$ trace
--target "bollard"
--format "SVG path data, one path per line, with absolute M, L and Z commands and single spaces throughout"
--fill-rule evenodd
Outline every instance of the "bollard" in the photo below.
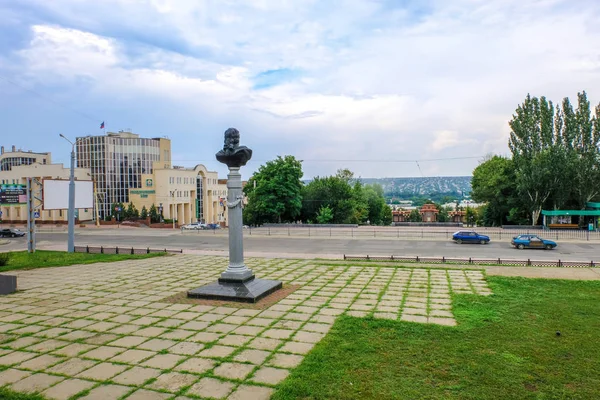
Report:
M 133 246 L 131 249 L 131 253 L 132 255 L 135 254 Z

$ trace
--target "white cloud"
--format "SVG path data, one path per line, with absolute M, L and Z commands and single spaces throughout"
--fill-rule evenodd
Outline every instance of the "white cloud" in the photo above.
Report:
M 30 37 L 17 52 L 0 58 L 0 71 L 9 59 L 18 64 L 17 80 L 27 80 L 34 88 L 61 85 L 61 91 L 78 93 L 83 85 L 93 103 L 113 102 L 132 115 L 138 115 L 141 106 L 160 109 L 167 101 L 179 110 L 181 135 L 191 135 L 200 120 L 210 127 L 232 120 L 270 154 L 292 153 L 307 159 L 324 158 L 374 160 L 353 164 L 359 176 L 419 174 L 416 165 L 391 164 L 380 161 L 470 156 L 494 152 L 506 153 L 508 118 L 528 92 L 558 101 L 585 88 L 594 101 L 600 91 L 600 31 L 594 23 L 600 15 L 599 5 L 595 1 L 540 0 L 527 2 L 511 0 L 406 1 L 402 7 L 393 2 L 351 0 L 334 9 L 328 2 L 263 0 L 254 2 L 203 0 L 108 0 L 101 2 L 24 0 L 25 7 L 10 14 L 42 11 L 46 21 L 27 27 Z M 267 70 L 297 70 L 297 77 L 279 85 L 255 90 L 253 77 Z M 468 174 L 477 161 L 467 160 L 421 166 L 424 174 Z M 307 175 L 330 173 L 345 165 L 306 162 Z M 166 121 L 172 116 L 159 114 L 152 117 Z M 179 145 L 174 132 L 173 143 Z

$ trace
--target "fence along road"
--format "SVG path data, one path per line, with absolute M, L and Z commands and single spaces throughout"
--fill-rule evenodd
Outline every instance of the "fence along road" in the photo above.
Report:
M 454 232 L 461 230 L 474 230 L 481 234 L 487 235 L 493 240 L 505 240 L 509 241 L 515 236 L 522 234 L 534 234 L 546 239 L 557 240 L 600 241 L 600 231 L 574 230 L 511 229 L 477 227 L 473 228 L 441 228 L 429 227 L 420 229 L 413 227 L 360 227 L 356 228 L 334 227 L 318 227 L 283 226 L 279 227 L 270 227 L 248 228 L 244 230 L 245 236 L 273 236 L 306 237 L 365 238 L 411 239 L 418 240 L 422 239 L 435 240 L 451 239 Z M 185 234 L 209 234 L 213 235 L 226 234 L 226 230 L 181 230 Z

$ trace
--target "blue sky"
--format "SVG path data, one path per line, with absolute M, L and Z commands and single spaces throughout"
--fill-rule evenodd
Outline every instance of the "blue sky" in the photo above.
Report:
M 254 157 L 244 173 L 248 175 L 262 163 L 279 155 L 293 154 L 304 161 L 305 178 L 333 173 L 339 168 L 349 168 L 362 177 L 468 175 L 486 153 L 507 154 L 508 120 L 526 94 L 544 95 L 556 101 L 585 89 L 594 104 L 600 101 L 600 3 L 593 0 L 438 0 L 254 1 L 214 0 L 0 0 L 0 118 L 2 122 L 2 146 L 52 152 L 55 161 L 67 162 L 69 147 L 57 135 L 77 136 L 100 133 L 99 124 L 105 121 L 108 132 L 129 128 L 146 137 L 167 136 L 172 139 L 175 164 L 190 166 L 201 163 L 224 174 L 225 169 L 215 161 L 214 154 L 222 145 L 222 133 L 230 126 L 240 129 L 242 142 L 254 150 Z

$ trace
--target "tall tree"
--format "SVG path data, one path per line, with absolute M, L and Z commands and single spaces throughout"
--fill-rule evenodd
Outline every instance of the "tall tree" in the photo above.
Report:
M 248 198 L 248 203 L 244 211 L 244 220 L 250 224 L 261 224 L 269 222 L 293 222 L 299 217 L 302 206 L 302 167 L 301 162 L 294 157 L 287 155 L 268 162 L 260 167 L 258 171 L 251 177 L 245 187 L 244 192 Z
M 574 148 L 577 155 L 576 162 L 574 185 L 576 200 L 579 208 L 584 209 L 587 202 L 591 201 L 600 191 L 600 120 L 600 104 L 595 109 L 595 116 L 591 115 L 590 103 L 587 98 L 586 92 L 578 93 L 578 106 L 574 116 L 577 123 L 574 140 Z
M 526 206 L 531 216 L 532 226 L 537 224 L 543 205 L 556 190 L 560 179 L 559 174 L 553 166 L 556 159 L 554 125 L 554 108 L 552 102 L 547 101 L 545 97 L 538 98 L 527 95 L 525 101 L 517 107 L 516 112 L 509 124 L 511 128 L 509 143 L 516 169 L 516 180 L 518 189 L 525 199 Z
M 384 203 L 382 207 L 381 218 L 381 225 L 386 226 L 387 226 L 391 225 L 393 221 L 393 217 L 392 210 L 390 206 Z

